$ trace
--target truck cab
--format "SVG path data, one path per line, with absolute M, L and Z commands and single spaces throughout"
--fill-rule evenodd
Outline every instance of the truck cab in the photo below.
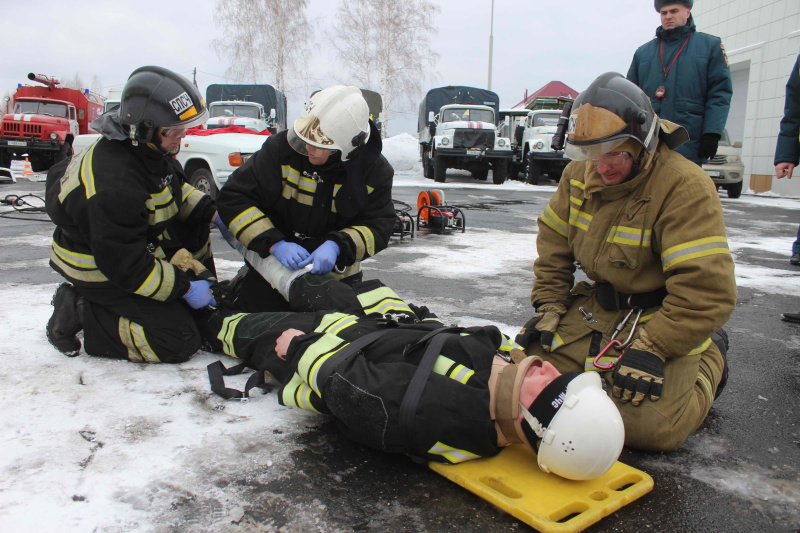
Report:
M 546 175 L 554 181 L 559 181 L 563 170 L 570 160 L 564 156 L 564 151 L 554 151 L 551 146 L 553 137 L 556 132 L 561 111 L 557 109 L 537 109 L 529 112 L 525 120 L 522 133 L 521 144 L 522 163 L 526 182 L 535 185 L 539 183 L 542 175 Z
M 28 158 L 34 172 L 46 171 L 50 167 L 70 154 L 73 140 L 80 134 L 89 133 L 89 123 L 102 113 L 103 99 L 89 90 L 82 90 L 59 87 L 60 83 L 57 79 L 39 74 L 29 73 L 27 79 L 41 83 L 45 86 L 19 86 L 14 96 L 13 112 L 3 116 L 0 125 L 0 167 L 9 168 L 11 161 Z
M 500 109 L 498 129 L 501 136 L 509 138 L 512 152 L 512 159 L 510 164 L 508 177 L 515 180 L 519 178 L 519 173 L 524 167 L 522 160 L 522 152 L 521 148 L 522 136 L 525 121 L 528 114 L 529 110 L 524 108 L 516 108 L 512 109 Z
M 496 93 L 484 89 L 456 86 L 450 86 L 429 90 L 420 105 L 419 130 L 420 151 L 424 176 L 437 182 L 446 182 L 446 171 L 451 168 L 467 170 L 477 179 L 486 180 L 491 167 L 494 184 L 501 184 L 506 180 L 512 154 L 509 138 L 500 136 L 497 127 L 498 99 Z
M 206 124 L 207 129 L 225 128 L 231 126 L 237 126 L 249 129 L 256 132 L 261 132 L 268 129 L 270 120 L 274 126 L 275 113 L 275 109 L 271 109 L 270 115 L 267 115 L 264 108 L 260 103 L 244 101 L 217 101 L 209 104 L 209 114 L 210 118 Z

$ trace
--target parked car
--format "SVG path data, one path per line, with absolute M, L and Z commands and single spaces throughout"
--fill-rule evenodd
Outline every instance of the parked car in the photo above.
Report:
M 708 162 L 703 164 L 702 167 L 708 174 L 714 182 L 718 190 L 721 188 L 726 190 L 729 198 L 740 198 L 742 191 L 743 183 L 744 167 L 738 150 L 743 145 L 739 141 L 732 143 L 728 135 L 727 131 L 723 131 L 716 155 Z

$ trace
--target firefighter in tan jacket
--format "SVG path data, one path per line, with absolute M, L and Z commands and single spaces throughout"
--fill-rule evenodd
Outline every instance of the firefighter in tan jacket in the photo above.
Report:
M 528 351 L 553 363 L 561 371 L 598 371 L 603 377 L 624 418 L 627 446 L 644 450 L 665 451 L 677 449 L 703 422 L 726 380 L 727 335 L 720 329 L 734 310 L 736 295 L 733 261 L 728 247 L 721 204 L 713 184 L 703 170 L 673 150 L 688 138 L 684 128 L 658 118 L 644 92 L 615 72 L 598 77 L 575 101 L 569 119 L 566 154 L 573 160 L 565 170 L 558 189 L 538 221 L 538 258 L 534 264 L 535 280 L 531 298 L 536 313 L 516 338 Z M 575 283 L 576 267 L 589 279 Z

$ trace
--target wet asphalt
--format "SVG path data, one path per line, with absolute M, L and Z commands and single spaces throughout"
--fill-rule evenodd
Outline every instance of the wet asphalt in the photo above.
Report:
M 764 239 L 782 239 L 782 246 L 770 251 L 742 247 L 734 252 L 738 268 L 755 269 L 777 280 L 774 287 L 762 289 L 740 287 L 737 308 L 726 328 L 730 337 L 730 380 L 703 427 L 678 451 L 670 454 L 624 451 L 620 460 L 653 476 L 656 485 L 650 493 L 590 527 L 587 531 L 725 531 L 729 532 L 800 531 L 800 326 L 780 321 L 782 311 L 800 311 L 800 297 L 787 295 L 785 288 L 797 286 L 800 267 L 790 265 L 787 258 L 800 218 L 798 210 L 772 205 L 753 206 L 721 194 L 730 241 L 745 235 L 762 235 Z M 530 527 L 433 472 L 402 457 L 383 454 L 348 441 L 328 422 L 293 437 L 293 470 L 262 485 L 251 476 L 219 481 L 220 486 L 233 486 L 261 504 L 246 510 L 244 518 L 229 531 L 524 532 Z M 507 284 L 507 306 L 480 311 L 487 291 L 476 283 L 464 283 L 456 274 L 438 279 L 411 275 L 396 266 L 408 256 L 401 254 L 379 254 L 365 269 L 365 277 L 378 277 L 399 293 L 445 297 L 469 310 L 471 315 L 510 325 L 520 325 L 528 319 L 530 281 L 499 272 L 497 277 Z M 467 220 L 467 232 L 488 229 L 528 235 L 535 232 L 535 217 L 542 212 L 552 194 L 552 187 L 533 187 L 524 191 L 470 188 L 474 181 L 462 175 L 451 179 L 464 186 L 446 190 L 447 203 L 462 208 Z M 25 267 L 27 261 L 41 261 L 48 253 L 43 246 L 3 246 L 0 252 L 4 283 L 54 283 L 60 279 L 48 269 Z M 52 230 L 45 216 L 21 212 L 0 222 L 0 240 L 25 235 L 32 239 L 46 239 Z M 417 231 L 414 243 L 447 249 L 449 236 Z M 12 188 L 43 196 L 44 184 L 22 180 L 14 185 L 0 185 L 0 199 Z M 393 196 L 415 206 L 420 187 L 397 187 Z M 215 234 L 217 256 L 232 261 L 238 259 Z M 175 513 L 187 516 L 201 512 L 191 500 Z M 410 246 L 411 240 L 394 238 L 391 246 Z M 164 531 L 182 531 L 179 519 Z

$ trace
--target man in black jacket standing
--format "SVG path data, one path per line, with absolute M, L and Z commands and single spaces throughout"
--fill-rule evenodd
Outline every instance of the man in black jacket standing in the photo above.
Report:
M 195 279 L 169 261 L 181 248 L 214 273 L 208 226 L 213 221 L 224 231 L 211 198 L 188 185 L 180 165 L 174 157 L 188 128 L 205 123 L 208 113 L 197 88 L 180 75 L 155 65 L 135 69 L 124 87 L 119 108 L 98 118 L 91 126 L 103 136 L 89 148 L 49 170 L 46 187 L 46 209 L 55 226 L 50 265 L 70 282 L 60 285 L 53 298 L 54 312 L 46 328 L 49 342 L 67 356 L 77 356 L 82 343 L 75 335 L 84 330 L 84 348 L 88 354 L 134 361 L 177 363 L 189 359 L 201 346 L 201 337 L 191 311 L 216 303 L 210 291 L 211 281 Z
M 393 168 L 381 154 L 382 144 L 377 128 L 369 119 L 368 107 L 359 88 L 339 85 L 323 89 L 313 95 L 292 127 L 269 138 L 258 152 L 231 176 L 216 198 L 220 214 L 239 242 L 263 258 L 273 255 L 287 268 L 293 271 L 309 268 L 315 274 L 329 273 L 349 283 L 361 280 L 360 262 L 387 247 L 396 220 L 391 195 Z M 237 308 L 249 312 L 282 310 L 287 308 L 286 300 L 259 275 L 251 269 L 244 276 L 236 303 Z

